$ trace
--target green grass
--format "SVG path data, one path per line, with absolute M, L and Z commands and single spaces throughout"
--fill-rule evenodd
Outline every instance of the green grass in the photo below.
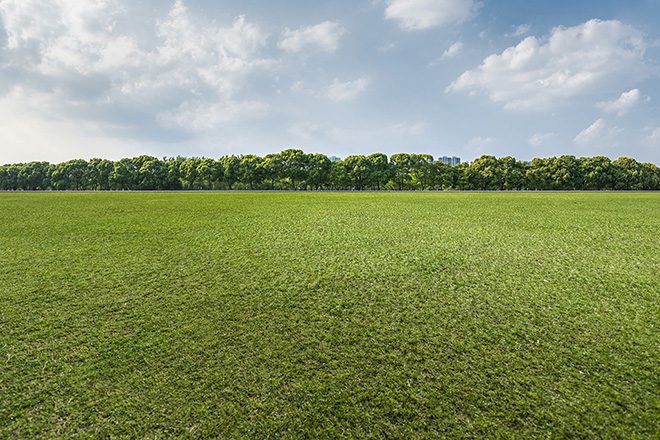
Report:
M 335 193 L 133 193 L 129 194 L 0 194 L 0 437 L 246 437 L 556 437 L 657 438 L 660 415 L 660 277 L 660 193 L 617 194 Z

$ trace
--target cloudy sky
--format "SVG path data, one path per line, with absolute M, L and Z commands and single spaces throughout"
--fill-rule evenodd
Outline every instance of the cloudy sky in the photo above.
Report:
M 660 0 L 651 0 L 213 0 L 0 0 L 0 163 L 97 157 L 116 158 L 141 154 L 215 157 L 229 153 L 269 153 L 292 147 L 339 156 L 377 152 L 426 152 L 435 156 L 457 155 L 468 161 L 481 154 L 510 155 L 525 159 L 563 154 L 630 156 L 660 164 Z

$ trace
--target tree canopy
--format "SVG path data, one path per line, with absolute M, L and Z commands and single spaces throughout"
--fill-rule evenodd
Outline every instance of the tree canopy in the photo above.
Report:
M 254 155 L 231 155 L 218 158 L 160 158 L 143 156 L 112 161 L 103 159 L 73 160 L 61 163 L 33 162 L 0 166 L 0 190 L 54 190 L 346 190 L 660 190 L 660 170 L 655 164 L 639 162 L 631 158 L 623 157 L 613 161 L 603 156 L 580 158 L 567 155 L 558 157 L 534 159 L 530 162 L 519 161 L 512 157 L 481 156 L 470 163 L 463 163 L 454 167 L 435 160 L 430 154 L 396 153 L 389 158 L 385 154 L 355 155 L 333 161 L 323 154 L 307 154 L 298 149 L 288 149 L 278 153 L 261 157 Z

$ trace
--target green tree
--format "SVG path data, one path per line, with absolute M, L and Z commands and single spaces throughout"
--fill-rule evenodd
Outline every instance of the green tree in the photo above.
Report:
M 614 170 L 615 181 L 614 186 L 616 190 L 656 190 L 660 189 L 660 175 L 658 171 L 658 167 L 653 164 L 642 164 L 631 158 L 622 157 L 612 162 Z
M 198 171 L 201 160 L 198 158 L 189 158 L 182 161 L 179 168 L 179 172 L 182 183 L 184 189 L 192 190 L 193 189 L 197 189 L 201 186 L 199 184 Z
M 562 190 L 575 190 L 582 189 L 583 186 L 582 171 L 580 163 L 574 156 L 568 155 L 563 155 L 556 159 L 551 160 L 551 165 L 553 172 L 553 189 Z
M 183 185 L 181 179 L 181 166 L 185 159 L 181 157 L 174 158 L 167 158 L 165 159 L 167 171 L 166 181 L 166 188 L 169 190 L 179 190 L 183 188 Z
M 330 159 L 323 154 L 309 154 L 307 157 L 307 184 L 313 189 L 318 190 L 329 185 L 331 163 Z
M 411 172 L 413 165 L 411 155 L 407 153 L 398 153 L 390 156 L 390 164 L 392 172 L 392 178 L 395 184 L 396 189 L 401 190 L 407 189 L 410 187 L 411 179 Z
M 136 170 L 134 161 L 130 158 L 124 158 L 114 163 L 114 167 L 110 177 L 110 185 L 113 190 L 128 190 L 136 188 L 137 184 L 137 178 L 138 170 Z
M 504 176 L 503 169 L 499 161 L 495 156 L 485 155 L 474 160 L 467 169 L 467 180 L 471 189 L 480 190 L 500 190 L 504 188 Z
M 94 190 L 106 190 L 110 189 L 110 177 L 114 168 L 114 162 L 105 159 L 93 158 L 88 163 L 87 180 L 86 185 L 87 189 Z
M 433 156 L 426 154 L 410 154 L 410 161 L 411 166 L 410 171 L 410 175 L 413 188 L 424 190 L 430 189 L 435 184 L 436 176 L 436 168 L 434 165 L 434 161 Z
M 534 158 L 526 169 L 525 176 L 525 189 L 538 190 L 545 190 L 552 189 L 552 170 L 550 164 L 550 159 Z
M 254 189 L 263 183 L 265 176 L 264 168 L 262 166 L 262 159 L 255 155 L 243 155 L 240 157 L 239 172 L 239 180 L 250 189 Z
M 583 179 L 582 189 L 589 190 L 604 190 L 613 189 L 615 177 L 614 174 L 614 168 L 609 158 L 601 156 L 592 157 L 584 158 L 580 160 L 581 172 Z
M 537 190 L 660 190 L 660 172 L 656 164 L 639 162 L 631 158 L 622 157 L 613 162 L 602 156 L 579 158 L 570 155 L 548 158 L 535 158 L 528 164 L 509 157 L 482 156 L 471 163 L 464 163 L 454 167 L 433 161 L 432 155 L 401 153 L 388 157 L 378 152 L 369 156 L 356 155 L 332 162 L 324 154 L 305 154 L 302 150 L 290 149 L 261 158 L 254 155 L 226 156 L 216 161 L 208 158 L 157 158 L 145 155 L 114 162 L 96 158 L 89 161 L 73 160 L 57 164 L 40 162 L 0 165 L 0 190 L 111 190 L 152 189 L 156 190 L 236 188 L 305 189 L 407 189 L 512 190 L 528 189 Z
M 502 185 L 502 189 L 507 190 L 520 190 L 525 188 L 525 180 L 527 168 L 527 164 L 525 162 L 519 161 L 512 157 L 508 156 L 499 159 L 500 167 L 503 179 Z
M 224 175 L 222 166 L 220 162 L 209 158 L 203 158 L 197 161 L 196 173 L 196 183 L 203 189 L 210 190 L 218 188 L 223 180 Z
M 343 161 L 335 161 L 331 162 L 329 176 L 329 188 L 336 190 L 342 190 L 350 188 L 350 180 L 345 166 Z
M 5 191 L 15 190 L 16 186 L 15 177 L 13 173 L 18 174 L 17 170 L 15 170 L 15 166 L 7 164 L 0 166 L 0 190 Z
M 137 158 L 135 166 L 139 167 L 138 172 L 138 184 L 137 189 L 144 190 L 160 190 L 165 189 L 167 181 L 167 167 L 165 163 L 158 158 L 146 156 L 142 156 Z
M 49 188 L 49 172 L 50 164 L 47 162 L 31 162 L 29 163 L 21 164 L 18 166 L 17 187 L 24 190 L 44 190 Z
M 436 181 L 436 188 L 442 190 L 449 190 L 458 188 L 457 180 L 458 174 L 457 169 L 447 164 L 437 161 L 434 165 L 436 169 L 435 171 Z
M 88 165 L 86 161 L 78 159 L 50 166 L 51 186 L 57 190 L 81 190 L 85 189 L 85 184 L 87 180 L 87 175 Z
M 367 157 L 368 171 L 367 184 L 371 189 L 380 190 L 385 187 L 385 186 L 392 177 L 391 170 L 387 155 L 380 153 L 372 154 Z
M 264 178 L 264 180 L 269 182 L 270 189 L 273 190 L 276 188 L 275 183 L 282 177 L 283 169 L 283 164 L 282 157 L 278 154 L 269 154 L 264 157 L 261 164 L 262 171 Z
M 282 163 L 282 178 L 289 180 L 290 188 L 292 190 L 298 189 L 300 183 L 306 180 L 308 176 L 307 169 L 307 159 L 302 150 L 294 149 L 288 149 L 279 153 Z
M 234 155 L 229 156 L 225 156 L 220 159 L 220 162 L 223 175 L 223 180 L 226 188 L 230 190 L 233 189 L 234 185 L 239 181 L 240 165 L 240 159 Z
M 362 190 L 364 189 L 369 177 L 369 161 L 364 155 L 347 156 L 343 161 L 350 184 L 351 189 L 358 190 Z

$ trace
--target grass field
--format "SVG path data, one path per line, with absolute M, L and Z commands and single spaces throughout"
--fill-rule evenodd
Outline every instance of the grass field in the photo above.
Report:
M 660 414 L 660 193 L 547 193 L 505 194 L 451 193 L 169 193 L 84 194 L 0 194 L 0 438 L 63 437 L 355 437 L 553 437 L 658 438 Z

